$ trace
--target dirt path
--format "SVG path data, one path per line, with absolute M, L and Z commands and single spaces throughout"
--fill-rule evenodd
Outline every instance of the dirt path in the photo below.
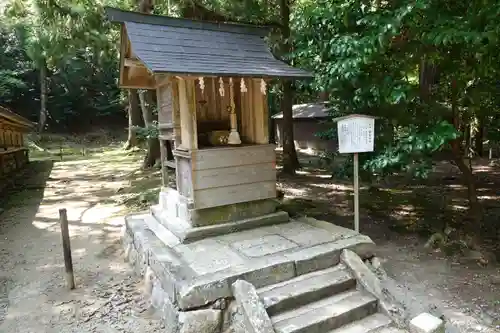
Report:
M 5 210 L 0 217 L 0 318 L 0 332 L 44 333 L 89 332 L 156 332 L 160 327 L 160 322 L 143 316 L 147 304 L 142 300 L 140 285 L 121 256 L 120 237 L 122 222 L 118 217 L 123 211 L 124 207 L 112 203 L 106 204 L 107 199 L 129 183 L 126 176 L 136 165 L 132 163 L 120 163 L 124 156 L 108 156 L 101 158 L 97 157 L 84 161 L 54 163 L 53 169 L 48 163 L 34 164 L 36 171 L 43 171 L 37 176 L 28 178 L 26 189 L 11 196 L 4 206 Z M 61 207 L 68 210 L 74 267 L 77 289 L 73 291 L 67 291 L 64 284 L 64 268 L 58 219 L 58 211 Z
M 11 196 L 3 206 L 5 210 L 0 216 L 0 332 L 12 333 L 121 332 L 157 332 L 162 328 L 158 321 L 144 316 L 147 305 L 141 297 L 140 284 L 122 258 L 122 251 L 119 243 L 122 221 L 119 217 L 126 209 L 114 200 L 129 188 L 130 174 L 138 166 L 137 159 L 118 153 L 109 152 L 87 160 L 55 163 L 53 167 L 45 163 L 34 165 L 33 175 L 38 172 L 38 176 L 26 177 L 26 189 Z M 387 271 L 392 278 L 390 287 L 416 312 L 431 308 L 463 328 L 462 332 L 473 332 L 481 320 L 497 326 L 500 318 L 500 281 L 491 280 L 500 274 L 498 266 L 481 268 L 476 265 L 458 265 L 438 254 L 423 253 L 421 240 L 392 233 L 384 234 L 383 218 L 374 217 L 366 220 L 366 213 L 362 231 L 372 237 L 377 243 Z M 314 216 L 340 224 L 351 224 L 351 218 L 343 213 L 348 208 L 344 186 L 332 184 L 330 178 L 305 176 L 283 185 L 287 196 L 314 198 L 314 205 L 307 207 L 309 201 L 301 202 L 298 209 Z M 58 217 L 60 207 L 68 210 L 77 289 L 69 293 L 64 286 L 64 271 Z M 142 185 L 152 189 L 159 180 L 156 175 Z M 459 332 L 449 328 L 450 333 Z
M 371 237 L 377 245 L 379 255 L 383 261 L 383 266 L 391 279 L 390 286 L 412 313 L 418 313 L 431 309 L 434 314 L 444 316 L 454 327 L 449 326 L 447 332 L 487 332 L 481 323 L 492 327 L 492 331 L 500 332 L 500 264 L 492 259 L 486 267 L 479 265 L 476 258 L 447 257 L 441 252 L 430 252 L 423 246 L 428 238 L 416 236 L 418 229 L 401 231 L 407 227 L 417 227 L 429 224 L 440 226 L 445 220 L 453 218 L 452 211 L 441 209 L 442 201 L 439 197 L 443 191 L 433 192 L 434 188 L 419 186 L 420 190 L 404 188 L 404 182 L 402 188 L 389 188 L 390 191 L 370 191 L 366 183 L 361 192 L 361 232 Z M 332 179 L 329 173 L 310 163 L 310 157 L 302 158 L 303 169 L 294 177 L 280 176 L 278 186 L 285 193 L 284 208 L 293 214 L 304 214 L 350 228 L 353 224 L 351 186 L 349 182 Z M 456 193 L 449 187 L 439 184 L 439 178 L 433 186 L 448 189 L 449 193 L 443 196 L 448 200 L 455 200 Z M 484 190 L 484 195 L 494 197 L 496 190 L 496 186 L 488 185 L 494 188 L 488 192 Z M 488 170 L 490 177 L 498 174 L 500 170 Z M 455 181 L 459 183 L 461 178 L 455 177 Z M 496 178 L 496 184 L 500 183 L 500 178 Z M 457 191 L 459 197 L 463 191 Z M 445 207 L 453 206 L 448 203 Z

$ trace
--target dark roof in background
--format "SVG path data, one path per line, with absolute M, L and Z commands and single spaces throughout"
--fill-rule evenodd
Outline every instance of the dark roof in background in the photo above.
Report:
M 328 112 L 332 107 L 325 102 L 317 102 L 313 103 L 298 104 L 292 106 L 292 110 L 294 119 L 306 119 L 325 118 L 329 117 Z M 273 115 L 272 118 L 277 119 L 283 119 L 283 114 L 281 111 L 280 113 Z
M 129 12 L 107 8 L 107 14 L 111 21 L 124 23 L 133 54 L 153 73 L 169 73 L 199 75 L 271 77 L 312 77 L 310 73 L 290 66 L 283 62 L 274 58 L 264 38 L 268 30 L 262 27 L 227 23 L 218 23 L 180 19 Z
M 0 106 L 0 118 L 3 118 L 11 121 L 18 124 L 28 127 L 33 128 L 35 127 L 36 123 L 32 122 L 29 120 L 15 113 L 4 107 Z

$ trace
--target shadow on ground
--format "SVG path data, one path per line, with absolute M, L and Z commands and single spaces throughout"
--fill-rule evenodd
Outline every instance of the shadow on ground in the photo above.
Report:
M 19 190 L 10 194 L 3 204 L 5 211 L 0 217 L 0 267 L 0 280 L 7 282 L 0 284 L 0 332 L 12 332 L 55 333 L 100 331 L 135 332 L 152 332 L 159 329 L 157 321 L 132 317 L 136 306 L 140 307 L 143 302 L 136 277 L 131 273 L 130 268 L 123 260 L 120 239 L 123 223 L 121 216 L 127 212 L 127 206 L 118 204 L 118 199 L 125 195 L 137 195 L 130 187 L 130 176 L 137 172 L 141 156 L 113 150 L 89 156 L 84 160 L 56 162 L 52 169 L 45 168 L 25 178 Z M 75 277 L 77 289 L 72 291 L 66 289 L 58 213 L 61 208 L 67 208 Z M 38 162 L 46 165 L 51 162 Z

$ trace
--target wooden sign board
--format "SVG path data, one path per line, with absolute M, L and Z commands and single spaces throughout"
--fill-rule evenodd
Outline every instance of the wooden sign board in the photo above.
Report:
M 374 149 L 374 132 L 375 118 L 370 116 L 360 115 L 352 115 L 335 119 L 337 121 L 339 148 L 339 153 L 351 153 L 372 152 Z
M 367 152 L 372 152 L 374 149 L 374 129 L 375 117 L 364 115 L 355 114 L 333 119 L 334 122 L 337 122 L 339 147 L 339 153 L 353 153 L 354 175 L 354 230 L 359 232 L 359 166 L 358 153 Z

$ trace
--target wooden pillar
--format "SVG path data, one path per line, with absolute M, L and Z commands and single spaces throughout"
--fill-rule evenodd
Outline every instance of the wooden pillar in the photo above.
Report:
M 267 98 L 261 91 L 260 87 L 261 85 L 261 79 L 254 79 L 251 81 L 252 85 L 252 90 L 251 88 L 252 96 L 251 100 L 252 102 L 252 118 L 254 131 L 254 142 L 257 144 L 265 144 L 269 143 L 269 120 Z
M 161 164 L 162 184 L 164 187 L 169 185 L 167 158 L 167 141 L 173 141 L 175 134 L 175 128 L 174 109 L 173 94 L 172 79 L 169 77 L 161 77 L 158 82 L 157 91 L 157 95 L 159 130 L 160 149 L 161 157 Z
M 230 109 L 231 107 L 230 114 L 230 128 L 231 126 L 230 133 L 228 139 L 228 144 L 234 145 L 238 145 L 241 144 L 241 141 L 237 126 L 237 118 L 234 99 L 235 99 L 234 90 L 234 83 L 232 78 L 230 78 L 229 85 L 229 89 Z
M 181 148 L 188 150 L 196 150 L 198 146 L 197 141 L 196 111 L 195 90 L 195 81 L 190 79 L 179 78 L 178 82 L 179 100 L 181 135 Z

